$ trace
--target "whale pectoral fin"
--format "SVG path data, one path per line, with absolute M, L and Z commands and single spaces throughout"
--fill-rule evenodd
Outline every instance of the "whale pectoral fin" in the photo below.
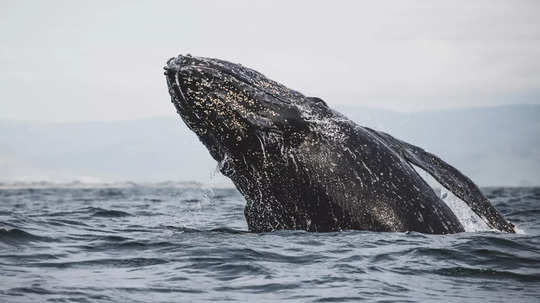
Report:
M 505 220 L 501 214 L 497 211 L 479 189 L 471 180 L 456 169 L 435 155 L 425 151 L 421 148 L 395 138 L 388 134 L 370 129 L 368 129 L 387 144 L 394 150 L 399 153 L 409 162 L 425 170 L 437 180 L 443 186 L 465 202 L 479 216 L 492 228 L 511 233 L 515 233 L 513 224 Z

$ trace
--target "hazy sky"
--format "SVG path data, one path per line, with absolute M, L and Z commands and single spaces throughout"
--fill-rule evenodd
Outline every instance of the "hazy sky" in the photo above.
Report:
M 0 119 L 64 121 L 128 119 L 175 114 L 167 93 L 162 67 L 167 59 L 180 53 L 222 58 L 254 68 L 272 78 L 308 95 L 320 96 L 330 104 L 351 104 L 405 111 L 429 110 L 442 108 L 540 102 L 540 1 L 239 1 L 2 1 L 0 5 Z

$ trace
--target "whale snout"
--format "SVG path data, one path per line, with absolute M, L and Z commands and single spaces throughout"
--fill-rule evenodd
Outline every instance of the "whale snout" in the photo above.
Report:
M 165 76 L 169 76 L 172 74 L 176 73 L 178 69 L 177 69 L 176 65 L 173 65 L 169 63 L 175 59 L 176 58 L 172 58 L 168 60 L 165 66 L 163 66 L 164 71 L 165 70 L 164 74 Z
M 216 63 L 212 58 L 195 57 L 190 54 L 180 55 L 170 58 L 166 63 L 164 67 L 165 73 L 178 72 L 183 68 L 191 66 L 196 67 L 216 67 Z
M 167 60 L 166 64 L 163 68 L 165 71 L 165 75 L 168 75 L 176 73 L 179 71 L 182 65 L 182 61 L 185 61 L 182 59 L 186 56 L 180 55 L 176 56 L 178 57 L 173 57 L 168 60 Z

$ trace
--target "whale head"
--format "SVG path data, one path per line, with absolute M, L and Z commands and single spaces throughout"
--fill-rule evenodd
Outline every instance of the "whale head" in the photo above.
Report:
M 240 65 L 217 59 L 180 55 L 169 60 L 164 68 L 172 103 L 188 127 L 197 134 L 214 159 L 221 161 L 227 157 L 233 157 L 238 154 L 245 154 L 256 150 L 260 151 L 261 138 L 274 137 L 279 139 L 273 141 L 280 142 L 301 138 L 309 129 L 309 122 L 303 114 L 307 106 L 314 110 L 328 108 L 322 100 L 305 96 L 267 78 L 258 72 Z

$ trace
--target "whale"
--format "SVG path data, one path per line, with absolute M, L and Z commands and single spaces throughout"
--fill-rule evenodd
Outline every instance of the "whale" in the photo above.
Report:
M 445 188 L 459 198 L 493 230 L 515 233 L 514 225 L 503 217 L 470 179 L 434 154 L 383 132 L 359 125 L 333 109 L 321 98 L 307 96 L 268 78 L 251 68 L 219 59 L 188 55 L 175 56 L 167 61 L 164 72 L 172 104 L 187 127 L 194 132 L 216 162 L 220 172 L 231 180 L 246 201 L 244 213 L 249 231 L 266 232 L 281 230 L 303 230 L 313 232 L 334 232 L 346 230 L 357 230 L 391 232 L 416 232 L 430 234 L 447 234 L 463 232 L 464 228 L 458 218 L 433 189 L 419 174 L 418 167 L 428 173 Z

